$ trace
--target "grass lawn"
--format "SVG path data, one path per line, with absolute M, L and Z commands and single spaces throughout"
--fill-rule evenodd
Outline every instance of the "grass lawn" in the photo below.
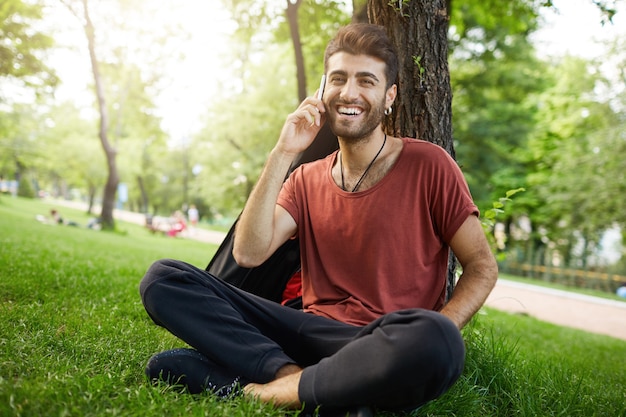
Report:
M 19 199 L 2 196 L 0 200 L 0 416 L 269 416 L 298 415 L 246 400 L 218 401 L 210 395 L 189 396 L 169 389 L 151 387 L 144 379 L 143 366 L 154 352 L 184 345 L 166 331 L 152 324 L 141 304 L 138 293 L 138 284 L 148 266 L 156 259 L 169 257 L 183 260 L 204 268 L 217 247 L 197 242 L 152 235 L 139 226 L 119 223 L 117 232 L 99 232 L 80 227 L 46 225 L 34 220 L 37 214 L 47 214 L 51 206 L 40 201 Z M 440 399 L 412 413 L 412 417 L 433 416 L 610 416 L 626 416 L 626 341 L 556 326 L 525 317 L 485 309 L 464 331 L 468 352 L 465 372 L 457 384 Z M 84 213 L 61 207 L 64 216 L 85 226 L 88 218 Z M 379 412 L 376 416 L 397 416 Z

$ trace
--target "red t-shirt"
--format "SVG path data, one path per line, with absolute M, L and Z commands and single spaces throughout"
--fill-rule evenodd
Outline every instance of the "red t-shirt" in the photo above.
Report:
M 440 310 L 444 305 L 449 242 L 468 216 L 478 213 L 464 178 L 455 161 L 440 147 L 428 142 L 405 138 L 400 156 L 386 176 L 371 188 L 361 192 L 350 193 L 342 190 L 332 179 L 331 170 L 337 156 L 336 152 L 321 160 L 302 165 L 293 172 L 283 186 L 277 203 L 285 208 L 297 223 L 301 250 L 303 301 L 305 311 L 355 325 L 364 325 L 384 314 L 401 309 L 418 308 Z

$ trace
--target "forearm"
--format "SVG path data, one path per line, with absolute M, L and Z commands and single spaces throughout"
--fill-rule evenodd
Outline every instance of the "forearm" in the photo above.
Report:
M 300 105 L 296 111 L 288 115 L 275 148 L 271 152 L 257 184 L 253 190 L 239 219 L 235 235 L 233 254 L 239 265 L 249 267 L 258 265 L 268 258 L 281 242 L 289 238 L 289 232 L 295 232 L 295 224 L 286 211 L 281 212 L 276 207 L 278 196 L 288 170 L 296 155 L 305 150 L 313 141 L 323 123 L 322 115 L 325 111 L 324 105 L 319 99 L 307 98 Z M 276 224 L 276 212 L 281 214 L 280 224 Z
M 494 286 L 497 280 L 498 273 L 495 261 L 493 262 L 486 262 L 480 266 L 476 266 L 465 269 L 458 281 L 451 298 L 441 312 L 453 321 L 460 330 L 483 305 Z
M 253 266 L 257 265 L 267 258 L 271 249 L 274 236 L 274 216 L 277 198 L 286 175 L 295 155 L 279 151 L 275 148 L 270 154 L 258 182 L 250 195 L 238 222 L 234 241 L 233 254 L 237 262 L 243 266 Z

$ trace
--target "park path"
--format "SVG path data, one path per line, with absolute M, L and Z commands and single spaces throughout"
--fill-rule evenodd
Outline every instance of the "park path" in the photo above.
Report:
M 485 303 L 486 306 L 511 313 L 528 315 L 543 321 L 626 340 L 626 301 L 612 300 L 565 291 L 546 288 L 540 286 L 499 279 L 497 284 Z
M 515 314 L 524 314 L 551 323 L 626 340 L 626 301 L 610 300 L 566 291 L 551 289 L 535 285 L 515 282 L 500 278 L 484 305 L 488 307 Z M 185 238 L 194 239 L 205 243 L 220 244 L 223 240 L 226 234 L 222 232 L 208 230 L 201 228 L 197 228 L 181 236 Z M 115 210 L 113 215 L 116 219 L 141 225 L 145 224 L 145 218 L 143 214 L 120 210 Z M 85 210 L 85 203 L 55 200 L 50 203 Z

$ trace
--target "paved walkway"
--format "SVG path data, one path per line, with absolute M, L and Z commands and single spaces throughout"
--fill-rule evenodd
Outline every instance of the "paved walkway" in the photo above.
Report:
M 550 289 L 544 287 L 499 279 L 498 283 L 488 298 L 485 305 L 499 310 L 517 314 L 524 314 L 545 321 L 586 331 L 610 336 L 621 339 L 626 341 L 626 301 L 609 300 L 565 291 Z M 213 231 L 197 228 L 190 233 L 186 233 L 183 237 L 193 239 L 206 243 L 221 244 L 226 234 L 222 232 Z M 143 214 L 120 210 L 114 210 L 114 217 L 120 220 L 138 224 L 145 224 L 145 218 Z M 50 204 L 63 205 L 79 209 L 85 210 L 86 206 L 82 203 L 55 200 Z
M 626 340 L 626 301 L 611 300 L 533 285 L 500 279 L 487 300 L 486 306 L 512 313 L 525 314 L 541 320 L 565 326 Z

